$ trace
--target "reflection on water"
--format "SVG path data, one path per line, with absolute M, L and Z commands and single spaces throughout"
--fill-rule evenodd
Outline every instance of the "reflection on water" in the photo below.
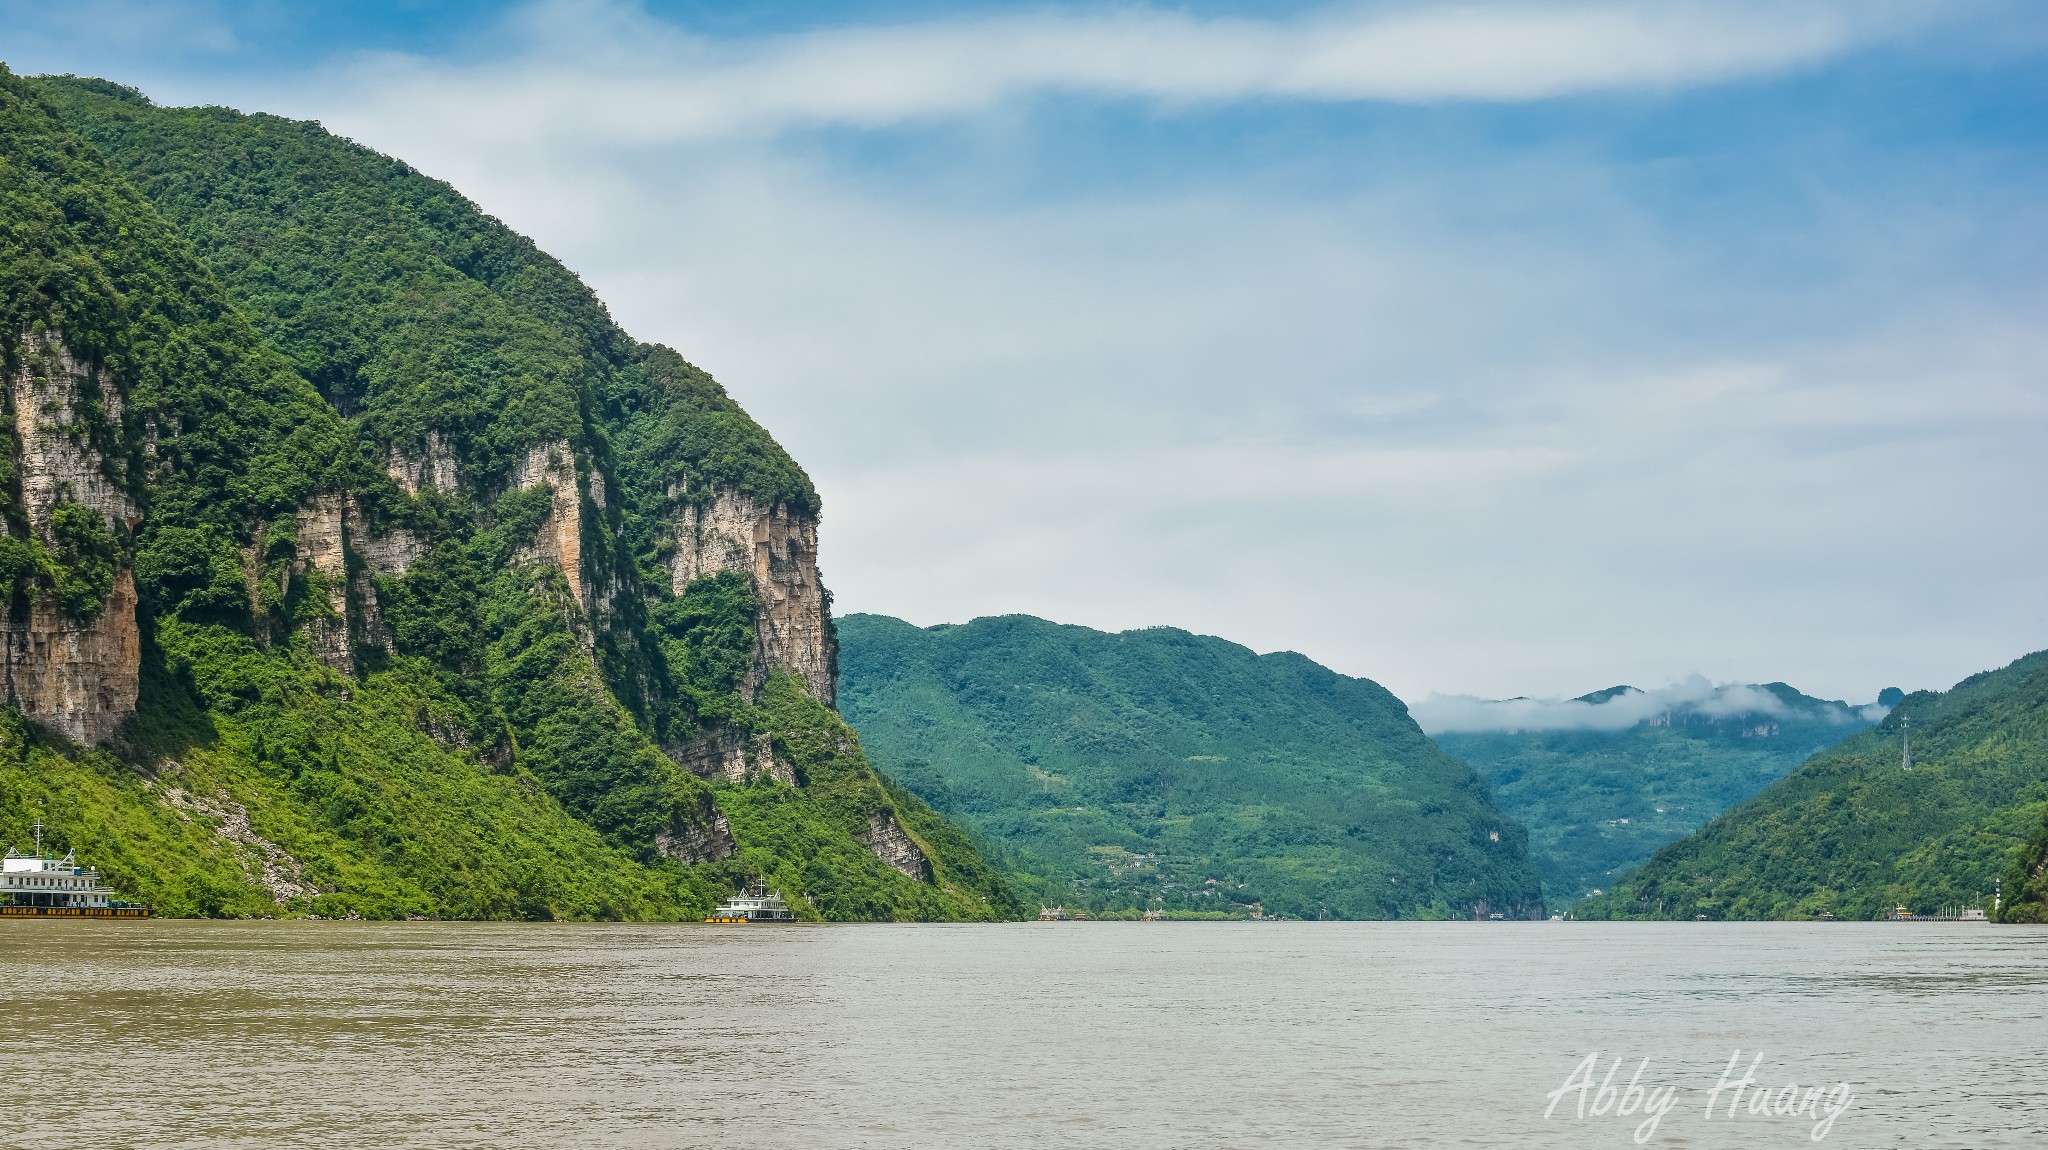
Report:
M 27 921 L 0 922 L 0 1051 L 12 1073 L 0 1142 L 9 1146 L 948 1147 L 1630 1147 L 1634 1118 L 1571 1118 L 1574 1094 L 1546 1121 L 1547 1097 L 1591 1050 L 1651 1063 L 1642 1080 L 1681 1088 L 1652 1144 L 1671 1146 L 1811 1146 L 1805 1121 L 1765 1115 L 1700 1120 L 1704 1097 L 1735 1049 L 1763 1053 L 1766 1083 L 1854 1083 L 1858 1096 L 1824 1146 L 1996 1147 L 2048 1145 L 2048 931 L 1961 924 L 1056 924 L 808 927 Z

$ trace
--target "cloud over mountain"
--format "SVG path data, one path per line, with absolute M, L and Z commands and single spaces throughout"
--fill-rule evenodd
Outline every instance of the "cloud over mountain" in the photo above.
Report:
M 1859 716 L 1870 722 L 1883 716 L 1885 709 L 1874 704 L 1861 708 L 1790 701 L 1785 692 L 1748 684 L 1715 684 L 1697 674 L 1670 686 L 1648 690 L 1623 686 L 1571 699 L 1516 698 L 1496 701 L 1468 695 L 1433 694 L 1409 707 L 1411 714 L 1427 733 L 1502 731 L 1619 731 L 1660 717 L 1689 715 L 1717 719 L 1753 715 L 1774 718 L 1835 718 L 1847 725 Z

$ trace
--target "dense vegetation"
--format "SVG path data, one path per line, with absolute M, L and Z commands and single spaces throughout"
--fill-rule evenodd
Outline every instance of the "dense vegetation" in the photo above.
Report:
M 482 212 L 448 185 L 308 123 L 220 108 L 159 108 L 118 84 L 68 78 L 40 78 L 35 86 L 175 226 L 259 335 L 320 391 L 324 419 L 348 416 L 348 469 L 299 483 L 307 491 L 348 487 L 374 519 L 427 529 L 444 538 L 467 539 L 485 518 L 545 514 L 527 491 L 528 506 L 491 507 L 510 470 L 529 448 L 566 440 L 579 459 L 579 485 L 592 467 L 604 470 L 617 487 L 586 507 L 585 568 L 593 582 L 617 587 L 618 614 L 594 636 L 607 687 L 661 740 L 672 740 L 677 692 L 639 637 L 646 601 L 667 595 L 659 530 L 671 489 L 703 501 L 723 487 L 816 512 L 820 500 L 801 468 L 708 377 L 668 348 L 637 343 L 614 325 L 600 301 L 560 263 Z M 405 594 L 420 606 L 413 618 L 454 622 L 430 639 L 436 660 L 465 678 L 483 662 L 485 638 L 459 622 L 474 614 L 471 594 L 510 552 L 503 549 L 453 573 L 439 565 Z M 424 458 L 430 433 L 456 459 L 460 498 L 407 500 L 382 471 L 389 448 Z
M 1430 743 L 1397 700 L 1371 681 L 1344 677 L 1292 653 L 1261 655 L 1225 641 L 1163 628 L 1112 634 L 1016 615 L 924 630 L 885 616 L 842 617 L 842 706 L 881 769 L 942 812 L 957 817 L 1013 864 L 1039 899 L 1102 910 L 1240 911 L 1258 902 L 1266 912 L 1303 917 L 1381 918 L 1536 912 L 1541 898 L 1521 829 L 1492 805 L 1483 780 Z
M 1497 805 L 1529 829 L 1531 855 L 1552 906 L 1574 902 L 1610 884 L 1621 873 L 1647 860 L 1659 847 L 1683 837 L 1719 813 L 1783 777 L 1812 754 L 1870 725 L 1856 708 L 1808 697 L 1779 682 L 1758 688 L 1778 698 L 1780 710 L 1721 714 L 1687 706 L 1619 730 L 1440 731 L 1432 736 L 1446 751 L 1470 764 L 1491 784 Z M 1588 703 L 1629 689 L 1612 688 L 1583 698 Z
M 2002 882 L 2004 901 L 2002 917 L 2005 922 L 2048 923 L 2048 812 L 2044 812 L 2044 817 L 2027 846 L 2015 856 Z
M 1018 913 L 1005 885 L 955 829 L 870 771 L 850 728 L 787 676 L 743 694 L 736 669 L 751 656 L 753 596 L 745 578 L 711 578 L 673 596 L 661 566 L 660 519 L 669 502 L 730 488 L 814 513 L 819 501 L 800 468 L 705 375 L 668 350 L 632 342 L 569 272 L 440 183 L 307 124 L 216 109 L 164 109 L 103 80 L 18 79 L 0 69 L 0 344 L 9 373 L 29 367 L 46 330 L 117 383 L 125 411 L 81 413 L 114 478 L 144 512 L 134 537 L 95 535 L 99 517 L 58 514 L 50 548 L 22 529 L 19 484 L 7 476 L 9 530 L 0 552 L 18 620 L 27 599 L 50 595 L 74 618 L 98 610 L 117 564 L 133 562 L 144 653 L 142 708 L 114 750 L 78 751 L 10 716 L 0 726 L 0 836 L 19 846 L 40 814 L 57 848 L 78 847 L 129 894 L 173 912 L 654 918 L 696 915 L 745 877 L 767 877 L 805 914 L 837 918 L 974 918 Z M 330 610 L 321 574 L 298 561 L 295 514 L 316 493 L 349 491 L 375 528 L 408 527 L 427 545 L 403 576 L 378 581 L 392 646 L 359 645 L 354 677 L 319 664 L 305 628 Z M 583 612 L 561 570 L 523 557 L 551 503 L 547 486 L 508 490 L 508 470 L 527 448 L 566 440 L 576 457 L 586 574 L 608 608 Z M 808 785 L 705 783 L 657 749 L 715 728 L 768 737 Z M 862 843 L 874 811 L 891 813 L 933 862 L 930 883 L 893 871 Z M 423 457 L 433 435 L 457 461 L 458 490 L 406 492 L 385 471 L 392 451 Z M 706 830 L 723 819 L 737 856 L 690 866 L 655 850 L 661 835 Z M 601 469 L 612 490 L 583 489 Z
M 1588 917 L 1806 918 L 1829 912 L 1839 918 L 1871 919 L 1901 904 L 1918 914 L 1988 904 L 1996 882 L 2007 877 L 2023 907 L 2037 894 L 2038 872 L 2028 880 L 2023 851 L 2037 836 L 2048 808 L 2048 651 L 1964 680 L 1949 691 L 1908 694 L 1883 722 L 1813 757 L 1793 773 L 1655 856 L 1603 895 L 1583 903 L 1576 913 Z M 1902 741 L 1910 722 L 1911 769 L 1902 764 Z

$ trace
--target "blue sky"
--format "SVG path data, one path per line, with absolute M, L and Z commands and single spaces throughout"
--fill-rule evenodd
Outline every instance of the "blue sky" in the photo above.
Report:
M 1110 628 L 1168 623 L 1309 655 L 1402 693 L 1575 694 L 1611 684 L 1775 679 L 1863 703 L 1884 685 L 1938 686 L 2048 644 L 2048 450 L 2048 12 L 2027 3 L 1578 3 L 1157 5 L 12 3 L 0 0 L 0 57 L 18 70 L 107 74 L 168 103 L 214 102 L 311 118 L 449 180 L 583 274 L 636 336 L 668 342 L 713 371 L 811 469 L 827 500 L 823 563 L 840 605 L 933 623 L 1014 610 Z

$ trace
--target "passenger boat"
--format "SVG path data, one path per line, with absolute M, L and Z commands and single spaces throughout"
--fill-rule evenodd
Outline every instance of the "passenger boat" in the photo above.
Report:
M 101 885 L 95 868 L 77 866 L 74 850 L 60 859 L 44 858 L 41 847 L 42 823 L 35 824 L 35 848 L 32 856 L 22 856 L 10 848 L 0 864 L 0 917 L 119 918 L 150 918 L 150 908 L 132 905 L 115 897 L 115 892 Z
M 764 922 L 787 922 L 796 920 L 796 915 L 788 908 L 782 894 L 774 892 L 766 892 L 757 884 L 750 889 L 737 892 L 702 921 L 715 924 L 744 924 Z

